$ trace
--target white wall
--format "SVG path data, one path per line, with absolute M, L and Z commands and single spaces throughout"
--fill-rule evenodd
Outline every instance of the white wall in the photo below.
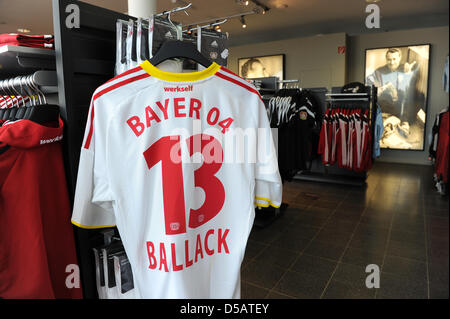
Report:
M 380 161 L 404 163 L 417 164 L 431 164 L 428 160 L 429 137 L 435 116 L 439 111 L 449 105 L 449 96 L 444 91 L 442 87 L 442 76 L 445 59 L 449 52 L 449 26 L 443 27 L 417 29 L 361 35 L 348 37 L 348 81 L 351 82 L 355 81 L 364 82 L 365 50 L 369 48 L 399 46 L 421 44 L 431 44 L 429 79 L 428 103 L 426 129 L 425 146 L 425 151 L 411 151 L 391 150 L 383 149 L 381 153 Z
M 326 35 L 266 42 L 247 45 L 236 46 L 230 48 L 230 55 L 228 61 L 228 68 L 238 74 L 238 58 L 257 56 L 281 54 L 285 54 L 285 79 L 298 79 L 300 82 L 300 86 L 305 88 L 341 86 L 345 84 L 346 66 L 346 59 L 345 54 L 338 53 L 338 46 L 346 46 L 346 37 L 345 33 L 327 34 Z

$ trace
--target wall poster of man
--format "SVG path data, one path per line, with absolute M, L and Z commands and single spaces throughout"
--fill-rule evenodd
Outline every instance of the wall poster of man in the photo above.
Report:
M 280 81 L 284 79 L 284 54 L 279 55 L 265 56 L 258 57 L 244 58 L 238 59 L 239 76 L 250 79 L 252 78 L 271 77 L 278 77 Z
M 408 150 L 424 150 L 425 125 L 426 119 L 430 49 L 430 45 L 415 45 L 411 46 L 371 49 L 366 49 L 365 79 L 367 85 L 375 85 L 378 89 L 378 103 L 381 109 L 383 117 L 384 132 L 380 142 L 381 148 Z

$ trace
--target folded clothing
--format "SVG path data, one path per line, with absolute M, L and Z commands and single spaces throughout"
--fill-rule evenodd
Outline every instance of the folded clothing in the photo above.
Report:
M 17 34 L 0 34 L 0 46 L 7 45 L 12 45 L 29 47 L 40 48 L 45 48 L 52 49 L 54 46 L 54 40 L 53 35 L 39 35 L 33 36 Z

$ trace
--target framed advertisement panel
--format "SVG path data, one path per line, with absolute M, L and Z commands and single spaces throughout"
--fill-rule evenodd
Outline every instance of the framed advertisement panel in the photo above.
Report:
M 279 55 L 263 56 L 255 57 L 239 58 L 238 60 L 239 76 L 250 79 L 252 78 L 273 77 L 277 77 L 281 80 L 284 80 L 284 65 L 285 57 L 284 53 Z
M 380 143 L 380 148 L 423 151 L 425 146 L 425 130 L 427 107 L 430 53 L 430 44 L 418 45 L 367 49 L 365 53 L 365 80 L 367 85 L 375 85 L 378 89 L 378 100 L 383 116 L 384 131 Z

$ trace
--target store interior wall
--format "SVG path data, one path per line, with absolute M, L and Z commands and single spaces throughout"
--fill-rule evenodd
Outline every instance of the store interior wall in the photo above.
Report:
M 346 45 L 346 33 L 338 33 L 334 34 L 320 35 L 309 37 L 288 39 L 284 40 L 265 42 L 247 45 L 236 46 L 230 47 L 230 55 L 228 59 L 228 66 L 230 70 L 238 74 L 238 58 L 263 56 L 268 55 L 285 54 L 285 80 L 295 79 L 299 80 L 299 86 L 304 88 L 341 86 L 345 84 L 346 80 L 346 60 L 345 53 L 338 52 L 338 48 Z
M 350 82 L 364 82 L 365 50 L 370 48 L 426 44 L 431 44 L 426 128 L 425 147 L 423 151 L 382 150 L 379 161 L 411 164 L 430 165 L 431 163 L 428 159 L 428 152 L 431 131 L 436 114 L 449 105 L 449 96 L 442 88 L 442 78 L 445 59 L 449 52 L 449 26 L 437 27 L 365 34 L 352 36 L 348 36 L 344 33 L 339 33 L 250 44 L 231 47 L 228 66 L 233 72 L 238 73 L 238 59 L 248 57 L 281 54 L 285 54 L 285 79 L 300 79 L 300 87 L 307 88 L 341 86 Z M 342 54 L 337 51 L 339 46 L 347 46 L 346 53 Z
M 353 81 L 364 82 L 365 69 L 365 50 L 372 48 L 426 44 L 431 44 L 428 90 L 428 99 L 425 142 L 425 147 L 424 151 L 410 151 L 382 149 L 381 156 L 378 160 L 380 161 L 413 164 L 421 164 L 426 165 L 432 163 L 428 160 L 430 137 L 432 128 L 436 114 L 449 105 L 449 95 L 443 89 L 442 81 L 445 59 L 449 52 L 449 26 L 443 27 L 416 29 L 368 34 L 353 36 L 348 36 L 348 79 L 351 83 Z

